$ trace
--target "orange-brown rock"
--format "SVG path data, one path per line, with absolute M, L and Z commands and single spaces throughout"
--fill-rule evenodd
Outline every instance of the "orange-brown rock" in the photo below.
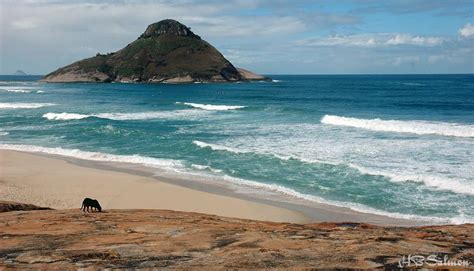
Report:
M 302 224 L 262 222 L 191 213 L 163 210 L 112 210 L 102 213 L 83 213 L 78 210 L 17 211 L 0 213 L 0 269 L 33 269 L 120 268 L 210 268 L 214 269 L 255 268 L 356 268 L 364 269 L 383 268 L 396 268 L 401 256 L 410 254 L 425 255 L 448 255 L 451 260 L 457 259 L 474 262 L 474 225 L 434 226 L 410 228 L 392 227 L 381 227 L 355 223 L 340 223 Z

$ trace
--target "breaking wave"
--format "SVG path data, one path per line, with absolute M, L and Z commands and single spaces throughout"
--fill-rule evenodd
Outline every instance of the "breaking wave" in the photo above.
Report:
M 35 89 L 34 87 L 24 86 L 10 86 L 6 87 L 4 86 L 0 86 L 0 90 L 3 91 L 11 92 L 16 93 L 30 93 L 34 92 L 39 93 L 44 93 L 44 91 L 40 90 L 36 91 L 33 89 Z
M 411 181 L 414 182 L 423 183 L 425 186 L 443 190 L 451 191 L 458 194 L 463 194 L 474 195 L 474 186 L 456 179 L 445 178 L 441 177 L 422 174 L 413 174 L 409 175 L 401 173 L 397 174 L 369 169 L 351 164 L 349 166 L 352 168 L 357 169 L 360 173 L 375 176 L 382 176 L 388 178 L 392 182 L 407 182 Z
M 455 193 L 474 195 L 474 187 L 468 183 L 455 179 L 423 174 L 398 174 L 365 168 L 351 163 L 347 164 L 343 162 L 337 163 L 314 159 L 306 159 L 298 156 L 292 155 L 283 156 L 275 153 L 261 152 L 248 149 L 238 149 L 231 147 L 203 142 L 195 140 L 193 143 L 201 148 L 208 148 L 217 151 L 225 151 L 238 154 L 247 153 L 252 153 L 264 155 L 270 155 L 278 159 L 286 161 L 292 159 L 297 160 L 303 163 L 316 164 L 326 164 L 334 166 L 347 166 L 356 170 L 361 174 L 386 177 L 391 182 L 416 182 L 421 183 L 426 186 L 441 190 L 451 191 Z
M 202 116 L 206 114 L 199 110 L 178 110 L 174 111 L 153 111 L 147 112 L 125 113 L 109 113 L 87 114 L 69 113 L 65 112 L 61 113 L 47 113 L 42 116 L 49 120 L 76 120 L 94 117 L 98 118 L 116 120 L 136 120 L 159 119 L 177 119 L 189 117 L 195 117 Z
M 464 125 L 453 123 L 440 122 L 418 121 L 383 120 L 378 118 L 374 119 L 362 119 L 330 115 L 326 115 L 321 119 L 321 123 L 339 126 L 343 126 L 352 127 L 376 131 L 388 132 L 407 133 L 422 135 L 435 135 L 459 137 L 474 137 L 474 126 L 470 125 Z
M 201 141 L 194 140 L 193 143 L 194 144 L 201 148 L 209 148 L 213 150 L 224 151 L 226 151 L 234 153 L 246 153 L 246 151 L 243 151 L 236 149 L 220 145 L 206 143 Z
M 181 104 L 189 106 L 200 109 L 214 111 L 220 111 L 233 110 L 245 108 L 247 106 L 228 105 L 221 105 L 201 104 L 195 103 L 181 102 L 176 102 L 176 104 Z
M 43 107 L 56 105 L 52 103 L 0 103 L 0 109 L 30 109 Z
M 49 120 L 74 120 L 81 119 L 89 117 L 93 116 L 92 115 L 88 115 L 71 113 L 67 113 L 63 112 L 65 113 L 47 113 L 43 115 L 43 117 L 48 119 Z

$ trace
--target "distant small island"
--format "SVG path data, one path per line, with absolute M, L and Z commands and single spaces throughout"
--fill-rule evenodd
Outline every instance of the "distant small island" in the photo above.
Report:
M 21 70 L 17 70 L 16 72 L 11 75 L 18 76 L 24 76 L 28 75 L 28 74 Z
M 188 83 L 197 82 L 230 82 L 260 80 L 269 80 L 269 78 L 243 69 L 237 68 L 229 61 L 214 47 L 192 32 L 190 28 L 175 20 L 167 19 L 148 26 L 144 33 L 136 40 L 117 52 L 105 54 L 98 53 L 95 57 L 84 59 L 61 68 L 45 76 L 41 81 L 48 82 L 136 82 Z

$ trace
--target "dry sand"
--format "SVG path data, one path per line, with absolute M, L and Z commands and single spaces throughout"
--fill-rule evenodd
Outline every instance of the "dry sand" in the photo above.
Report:
M 50 157 L 16 151 L 0 150 L 0 200 L 14 201 L 59 209 L 75 208 L 79 210 L 83 198 L 88 197 L 98 199 L 105 210 L 110 209 L 165 209 L 212 214 L 223 216 L 249 219 L 301 223 L 308 222 L 309 218 L 299 212 L 252 201 L 200 191 L 159 181 L 153 178 L 95 168 L 85 167 L 71 163 L 56 157 Z

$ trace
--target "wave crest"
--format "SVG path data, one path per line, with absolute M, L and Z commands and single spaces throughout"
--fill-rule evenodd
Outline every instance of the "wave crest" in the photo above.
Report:
M 93 117 L 105 119 L 116 120 L 136 120 L 159 119 L 170 119 L 183 118 L 195 116 L 202 116 L 204 112 L 197 110 L 178 110 L 174 111 L 152 111 L 146 112 L 124 113 L 115 112 L 111 113 L 86 114 L 70 113 L 65 112 L 61 113 L 47 113 L 42 116 L 49 120 L 76 120 L 88 118 Z
M 56 104 L 50 103 L 0 103 L 0 109 L 31 109 L 55 105 Z
M 220 111 L 233 110 L 245 108 L 247 106 L 228 105 L 221 105 L 201 104 L 196 103 L 180 102 L 176 102 L 176 104 L 181 104 L 189 106 L 200 109 L 208 110 L 213 111 Z
M 43 115 L 43 117 L 49 120 L 74 120 L 86 118 L 91 116 L 90 115 L 78 114 L 72 113 L 68 113 L 62 112 L 64 113 L 47 113 Z
M 226 151 L 234 153 L 245 153 L 247 152 L 236 149 L 220 145 L 212 144 L 196 140 L 194 140 L 193 143 L 194 144 L 201 148 L 209 148 L 213 150 L 224 151 Z
M 30 93 L 34 92 L 39 93 L 43 93 L 45 92 L 41 90 L 35 91 L 35 87 L 27 86 L 0 86 L 0 90 L 8 92 L 19 93 Z
M 330 115 L 326 115 L 321 119 L 321 123 L 339 126 L 343 126 L 352 127 L 376 131 L 388 132 L 407 133 L 422 135 L 435 135 L 459 137 L 474 137 L 474 126 L 470 125 L 464 125 L 453 123 L 440 122 L 418 121 L 383 120 L 378 118 L 374 119 L 362 119 Z

